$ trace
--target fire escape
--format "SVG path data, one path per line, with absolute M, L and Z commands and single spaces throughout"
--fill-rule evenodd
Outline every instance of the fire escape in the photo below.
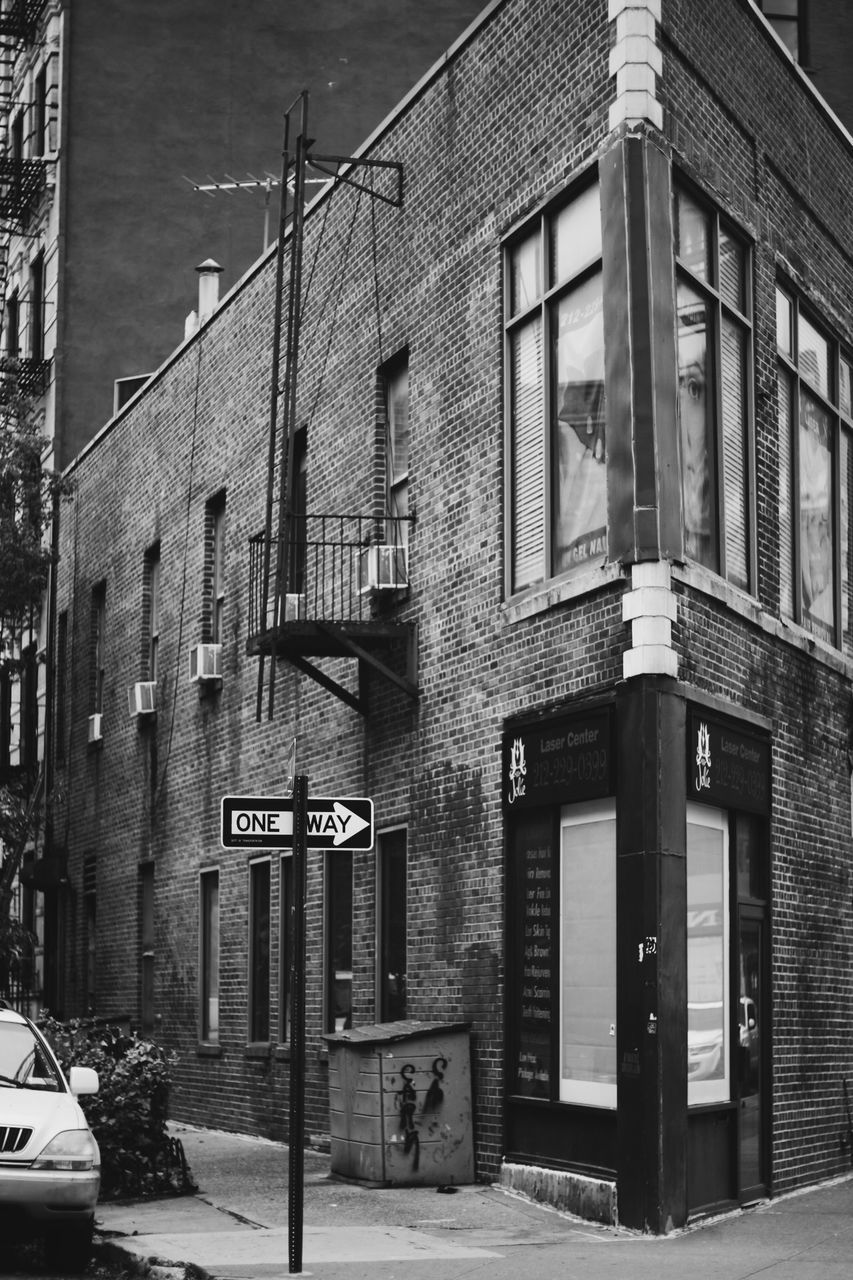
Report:
M 43 266 L 37 262 L 31 277 L 30 356 L 20 357 L 18 350 L 18 301 L 6 299 L 10 244 L 13 235 L 26 233 L 30 217 L 44 190 L 47 165 L 43 154 L 48 112 L 47 71 L 38 78 L 33 102 L 16 101 L 14 80 L 15 64 L 20 54 L 34 42 L 46 0 L 0 0 L 0 336 L 6 330 L 0 362 L 0 374 L 5 382 L 11 380 L 21 395 L 36 396 L 44 394 L 49 381 L 50 365 L 43 352 L 43 323 L 44 289 Z M 24 151 L 41 153 L 25 156 Z M 29 125 L 29 137 L 24 134 Z
M 277 660 L 283 659 L 360 713 L 367 714 L 366 673 L 376 673 L 412 700 L 417 700 L 417 625 L 403 617 L 409 590 L 408 555 L 413 518 L 393 512 L 388 498 L 369 497 L 366 511 L 354 513 L 319 513 L 306 510 L 295 449 L 300 327 L 302 312 L 302 256 L 306 166 L 396 208 L 402 204 L 402 168 L 395 162 L 315 155 L 307 134 L 307 95 L 302 93 L 286 114 L 277 264 L 275 321 L 273 341 L 266 522 L 250 543 L 250 583 L 247 652 L 259 657 L 257 715 L 262 714 L 266 662 L 269 658 L 267 690 L 269 719 L 273 716 Z M 347 659 L 358 665 L 358 693 L 353 692 L 316 660 Z M 284 267 L 286 255 L 290 266 L 285 309 Z

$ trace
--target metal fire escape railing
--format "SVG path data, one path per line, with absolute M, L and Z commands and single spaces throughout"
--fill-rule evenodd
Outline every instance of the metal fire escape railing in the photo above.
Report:
M 14 101 L 14 65 L 23 48 L 34 41 L 47 0 L 0 0 L 0 336 L 3 331 L 5 315 L 9 246 L 12 230 L 22 222 L 42 191 L 46 173 L 46 161 L 36 158 L 24 159 L 19 148 L 11 145 L 11 119 Z M 19 390 L 26 394 L 40 394 L 44 391 L 46 375 L 44 360 L 19 361 L 14 370 L 4 370 L 17 375 Z
M 303 624 L 328 623 L 346 627 L 355 624 L 368 624 L 382 618 L 381 600 L 408 588 L 408 548 L 411 517 L 374 517 L 338 514 L 313 514 L 291 517 L 287 554 L 290 558 L 287 593 L 279 600 L 277 619 L 272 577 L 275 570 L 265 552 L 267 540 L 263 531 L 250 540 L 250 567 L 248 644 L 260 653 L 269 635 L 284 628 L 285 639 Z

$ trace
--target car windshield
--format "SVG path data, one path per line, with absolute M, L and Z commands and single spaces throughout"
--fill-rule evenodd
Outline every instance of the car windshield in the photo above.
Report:
M 0 1022 L 0 1088 L 25 1088 L 56 1091 L 60 1089 L 60 1081 L 55 1068 L 30 1028 L 26 1024 Z

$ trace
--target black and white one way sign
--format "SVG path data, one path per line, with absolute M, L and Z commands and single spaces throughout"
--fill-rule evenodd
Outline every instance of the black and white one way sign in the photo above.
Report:
M 293 841 L 293 798 L 287 797 L 225 796 L 221 803 L 221 842 L 224 848 L 291 848 Z M 374 832 L 373 800 L 365 798 L 308 797 L 306 848 L 312 849 L 330 849 L 369 850 L 373 846 Z

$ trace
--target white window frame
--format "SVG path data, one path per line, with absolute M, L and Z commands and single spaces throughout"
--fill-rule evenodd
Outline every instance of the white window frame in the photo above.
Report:
M 559 1072 L 559 1102 L 614 1110 L 617 1104 L 616 1008 L 617 1004 L 616 911 L 616 800 L 612 798 L 575 804 L 562 808 L 560 821 L 559 874 Z M 564 1021 L 569 1012 L 570 1002 L 567 998 L 566 974 L 572 955 L 566 944 L 568 922 L 564 908 L 567 881 L 564 833 L 573 827 L 600 823 L 612 824 L 612 848 L 607 852 L 612 864 L 607 870 L 611 878 L 612 896 L 612 953 L 610 957 L 611 978 L 606 997 L 607 1008 L 602 1010 L 602 1025 L 607 1025 L 607 1033 L 612 1045 L 612 1080 L 600 1080 L 577 1078 L 564 1078 Z

